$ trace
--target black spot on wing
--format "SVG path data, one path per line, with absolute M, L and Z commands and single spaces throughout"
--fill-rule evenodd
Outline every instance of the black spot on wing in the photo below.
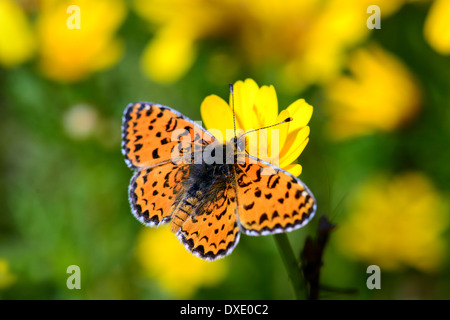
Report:
M 158 148 L 155 148 L 152 153 L 152 155 L 153 159 L 157 159 L 161 157 L 159 156 L 158 152 Z
M 280 177 L 279 176 L 274 174 L 270 176 L 267 183 L 267 187 L 271 189 L 275 188 L 278 183 L 280 179 Z
M 173 132 L 177 126 L 177 119 L 175 118 L 171 118 L 167 124 L 166 127 L 166 131 L 169 132 Z
M 266 213 L 265 213 L 261 215 L 259 222 L 261 225 L 264 221 L 268 220 L 268 217 Z
M 246 205 L 244 204 L 243 206 L 244 210 L 249 210 L 253 208 L 255 203 L 253 202 L 250 204 Z

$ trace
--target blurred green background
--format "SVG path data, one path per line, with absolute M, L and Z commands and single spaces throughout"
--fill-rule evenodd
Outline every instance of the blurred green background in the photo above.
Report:
M 320 283 L 337 290 L 321 290 L 322 299 L 450 299 L 449 251 L 450 133 L 450 1 L 343 1 L 327 0 L 289 1 L 179 0 L 119 1 L 0 0 L 0 211 L 0 299 L 292 299 L 294 295 L 273 237 L 243 237 L 231 255 L 220 261 L 208 263 L 191 256 L 168 231 L 143 227 L 131 214 L 127 193 L 132 172 L 127 168 L 120 150 L 122 113 L 129 102 L 152 101 L 175 108 L 192 119 L 200 120 L 200 104 L 211 93 L 228 100 L 228 83 L 251 78 L 261 85 L 273 85 L 277 91 L 279 111 L 301 97 L 314 107 L 309 144 L 298 160 L 304 169 L 300 177 L 315 194 L 318 204 L 317 217 L 304 228 L 288 234 L 294 250 L 299 256 L 308 235 L 315 236 L 319 215 L 324 215 L 337 226 L 325 251 Z M 374 264 L 381 267 L 381 290 L 367 289 L 367 266 Z M 68 266 L 79 265 L 81 272 L 81 290 L 67 288 Z M 376 11 L 367 13 L 367 6 L 375 4 L 381 9 L 381 29 L 368 29 Z M 357 289 L 353 294 L 341 293 L 345 289 Z

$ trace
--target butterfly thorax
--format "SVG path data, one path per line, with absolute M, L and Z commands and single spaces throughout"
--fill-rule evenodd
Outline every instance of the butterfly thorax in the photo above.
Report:
M 220 150 L 220 156 L 208 160 L 207 156 L 205 156 L 204 161 L 198 164 L 194 163 L 189 165 L 189 176 L 185 183 L 186 192 L 190 195 L 194 196 L 201 193 L 202 195 L 206 190 L 209 195 L 216 189 L 224 188 L 223 187 L 232 181 L 234 172 L 234 165 L 238 159 L 238 155 L 232 145 L 230 147 L 231 141 L 228 144 L 218 146 L 215 150 Z

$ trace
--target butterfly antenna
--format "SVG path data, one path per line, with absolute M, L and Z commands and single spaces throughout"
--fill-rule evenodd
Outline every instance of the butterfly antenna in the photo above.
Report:
M 235 107 L 234 109 L 235 104 L 234 99 L 234 95 L 233 84 L 229 84 L 230 91 L 231 95 L 231 99 L 233 115 L 234 132 L 234 136 L 236 139 L 237 135 L 236 130 L 235 111 Z
M 240 136 L 239 138 L 241 138 L 246 135 L 250 133 L 265 129 L 272 128 L 270 127 L 278 126 L 278 125 L 292 121 L 293 121 L 293 118 L 291 117 L 289 117 L 284 120 L 278 123 L 268 126 L 253 130 L 247 132 Z

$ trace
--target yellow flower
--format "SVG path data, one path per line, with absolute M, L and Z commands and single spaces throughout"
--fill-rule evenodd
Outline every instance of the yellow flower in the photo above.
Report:
M 177 80 L 186 73 L 194 61 L 196 56 L 196 41 L 204 37 L 208 34 L 213 34 L 219 31 L 221 27 L 225 23 L 224 19 L 228 14 L 221 10 L 228 6 L 228 1 L 217 2 L 215 3 L 205 0 L 149 0 L 134 0 L 136 12 L 159 27 L 154 38 L 145 48 L 141 63 L 145 72 L 151 79 L 163 83 L 169 83 Z
M 435 0 L 432 5 L 426 19 L 424 29 L 424 34 L 425 38 L 428 42 L 433 48 L 435 50 L 441 54 L 446 55 L 450 54 L 450 22 L 449 24 L 450 16 L 450 1 L 446 0 Z
M 0 65 L 8 67 L 13 67 L 31 58 L 35 52 L 35 42 L 34 35 L 28 21 L 24 11 L 22 9 L 15 1 L 5 0 L 0 0 Z
M 246 132 L 251 130 L 260 128 L 278 123 L 290 117 L 294 120 L 275 127 L 247 135 L 250 142 L 247 149 L 249 153 L 266 161 L 273 163 L 297 176 L 301 174 L 302 168 L 300 164 L 292 164 L 299 156 L 307 145 L 309 138 L 310 129 L 307 125 L 312 115 L 313 107 L 301 99 L 295 101 L 285 110 L 278 114 L 278 104 L 276 92 L 273 86 L 265 86 L 259 87 L 253 79 L 247 79 L 243 81 L 237 81 L 234 85 L 234 103 L 237 128 Z M 206 128 L 212 131 L 214 129 L 220 132 L 224 142 L 233 137 L 227 136 L 227 130 L 233 129 L 232 98 L 230 94 L 230 105 L 216 95 L 210 95 L 203 100 L 201 107 L 201 114 Z M 271 141 L 272 134 L 276 130 L 279 140 Z M 258 139 L 256 149 L 250 144 Z M 276 144 L 272 155 L 272 144 Z M 278 148 L 275 147 L 278 141 Z
M 44 74 L 53 79 L 63 81 L 76 81 L 84 78 L 93 72 L 105 69 L 116 63 L 122 55 L 122 43 L 113 37 L 125 16 L 126 9 L 122 0 L 80 0 L 75 3 L 80 9 L 79 21 L 77 11 L 67 11 L 70 5 L 75 4 L 70 1 L 63 1 L 45 0 L 42 4 L 37 23 L 37 29 L 39 44 L 40 65 Z M 79 29 L 72 27 L 71 22 L 80 22 Z
M 4 259 L 0 259 L 0 289 L 9 287 L 16 280 L 16 276 L 15 275 L 11 273 L 8 262 Z
M 375 3 L 370 0 L 349 0 L 345 1 L 335 0 L 328 0 L 324 1 L 310 1 L 312 10 L 306 10 L 292 11 L 293 16 L 286 20 L 280 20 L 279 24 L 285 24 L 284 29 L 298 29 L 293 42 L 296 47 L 291 49 L 291 56 L 286 61 L 282 69 L 281 78 L 284 82 L 284 86 L 293 89 L 301 89 L 313 83 L 324 85 L 339 75 L 347 59 L 347 52 L 357 44 L 361 42 L 369 36 L 371 30 L 366 27 L 367 19 L 371 16 L 367 12 L 367 8 Z M 393 13 L 404 4 L 407 0 L 382 0 L 376 2 L 382 17 L 386 17 Z M 273 37 L 278 37 L 283 31 L 279 29 Z M 302 22 L 299 29 L 299 21 Z
M 183 247 L 168 227 L 160 227 L 156 229 L 147 228 L 142 231 L 138 239 L 137 248 L 137 256 L 147 275 L 154 279 L 168 292 L 177 298 L 186 299 L 192 297 L 199 288 L 203 286 L 214 286 L 224 279 L 228 269 L 227 262 L 223 259 L 211 262 L 202 260 L 194 256 Z
M 448 227 L 449 221 L 443 199 L 434 188 L 426 176 L 419 173 L 408 173 L 392 178 L 383 175 L 371 181 L 359 191 L 347 218 L 339 227 L 336 236 L 339 244 L 343 251 L 352 257 L 371 264 L 375 264 L 386 270 L 394 270 L 406 267 L 412 267 L 422 271 L 429 272 L 437 271 L 442 264 L 447 250 L 442 234 Z
M 150 22 L 155 30 L 155 36 L 146 48 L 142 60 L 143 67 L 148 76 L 155 81 L 169 83 L 177 80 L 187 72 L 196 59 L 198 43 L 206 39 L 223 39 L 231 43 L 234 51 L 239 58 L 243 58 L 249 67 L 259 71 L 273 65 L 280 80 L 285 86 L 298 90 L 312 83 L 324 83 L 337 75 L 345 60 L 345 54 L 347 50 L 368 36 L 370 30 L 366 27 L 367 7 L 373 3 L 369 0 L 352 0 L 348 1 L 328 0 L 287 0 L 283 1 L 273 0 L 258 1 L 254 0 L 227 0 L 219 1 L 197 0 L 134 0 L 134 6 L 138 14 Z M 376 3 L 380 6 L 383 17 L 394 12 L 407 0 L 381 0 Z
M 420 90 L 414 78 L 407 68 L 395 57 L 378 46 L 372 44 L 366 48 L 359 49 L 352 54 L 348 65 L 351 75 L 344 75 L 334 81 L 326 88 L 326 92 L 328 101 L 325 107 L 330 116 L 330 133 L 336 139 L 367 134 L 377 131 L 390 131 L 405 125 L 417 115 L 421 102 L 421 95 Z
M 152 42 L 149 43 L 144 50 L 141 60 L 141 64 L 146 75 L 158 82 L 163 83 L 172 82 L 173 79 L 178 79 L 181 75 L 185 73 L 192 64 L 196 54 L 196 50 L 192 40 L 187 36 L 176 31 L 169 30 L 157 35 Z

